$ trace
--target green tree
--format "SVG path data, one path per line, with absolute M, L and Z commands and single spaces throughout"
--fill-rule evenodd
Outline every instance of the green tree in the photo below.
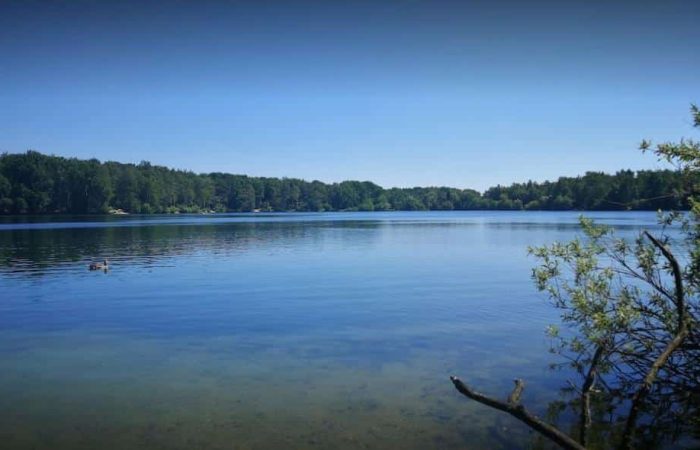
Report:
M 138 173 L 133 165 L 125 165 L 117 176 L 116 180 L 114 206 L 130 212 L 138 212 L 140 209 L 140 202 L 138 198 L 138 188 L 139 184 L 138 177 Z
M 356 208 L 359 204 L 361 199 L 357 187 L 356 182 L 346 181 L 332 186 L 331 200 L 331 204 L 335 210 L 342 210 Z
M 103 213 L 107 211 L 112 194 L 112 185 L 108 170 L 96 160 L 90 160 L 90 165 L 86 171 L 86 178 L 84 182 L 86 199 L 86 204 L 87 212 L 92 213 Z
M 8 179 L 0 174 L 0 213 L 9 213 L 12 209 L 13 202 L 10 197 L 11 193 L 11 185 Z
M 198 176 L 195 178 L 194 187 L 195 197 L 197 204 L 200 208 L 204 209 L 208 208 L 212 206 L 212 202 L 215 192 L 215 186 L 211 179 L 207 177 L 203 176 Z

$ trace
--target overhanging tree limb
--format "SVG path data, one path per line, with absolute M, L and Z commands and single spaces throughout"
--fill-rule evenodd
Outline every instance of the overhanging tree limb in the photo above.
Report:
M 520 397 L 524 388 L 523 380 L 515 379 L 515 387 L 513 391 L 510 395 L 507 402 L 497 400 L 480 393 L 473 390 L 464 383 L 456 376 L 449 377 L 457 390 L 467 397 L 480 403 L 507 413 L 511 415 L 558 444 L 562 447 L 569 450 L 584 450 L 586 448 L 558 429 L 542 420 L 528 411 L 520 402 Z

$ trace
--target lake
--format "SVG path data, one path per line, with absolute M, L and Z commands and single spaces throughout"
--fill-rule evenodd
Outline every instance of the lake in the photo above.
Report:
M 81 217 L 0 217 L 0 447 L 11 449 L 159 449 L 365 448 L 380 449 L 478 448 L 509 449 L 532 445 L 536 438 L 523 424 L 457 394 L 448 377 L 454 373 L 482 392 L 502 398 L 510 392 L 514 376 L 526 379 L 525 403 L 542 415 L 568 375 L 547 369 L 557 358 L 549 353 L 544 328 L 559 317 L 529 278 L 536 260 L 527 256 L 526 247 L 570 239 L 580 232 L 576 212 L 473 212 L 315 213 Z M 641 228 L 656 228 L 656 214 L 635 212 L 589 213 L 585 215 L 616 227 L 622 235 L 634 236 Z M 110 271 L 88 271 L 88 263 L 108 258 Z

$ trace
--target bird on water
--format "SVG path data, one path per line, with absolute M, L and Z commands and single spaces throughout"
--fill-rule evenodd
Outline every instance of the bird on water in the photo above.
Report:
M 108 261 L 105 259 L 102 263 L 96 262 L 91 262 L 89 266 L 89 270 L 108 270 L 109 266 Z

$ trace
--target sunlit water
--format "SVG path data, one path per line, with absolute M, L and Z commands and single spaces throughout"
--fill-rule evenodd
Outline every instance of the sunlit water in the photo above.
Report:
M 0 447 L 11 449 L 48 449 L 415 448 L 520 448 L 533 445 L 533 435 L 518 422 L 458 395 L 447 376 L 457 374 L 482 391 L 505 397 L 515 376 L 526 379 L 525 402 L 543 415 L 549 401 L 556 399 L 564 376 L 546 368 L 553 359 L 543 332 L 547 324 L 557 321 L 556 312 L 534 287 L 529 274 L 536 261 L 526 255 L 527 246 L 572 239 L 578 232 L 578 213 L 500 212 L 456 212 L 452 213 L 366 213 L 56 218 L 0 218 Z M 654 213 L 588 213 L 631 237 L 643 227 L 655 228 Z M 109 272 L 87 270 L 91 260 L 110 259 Z

